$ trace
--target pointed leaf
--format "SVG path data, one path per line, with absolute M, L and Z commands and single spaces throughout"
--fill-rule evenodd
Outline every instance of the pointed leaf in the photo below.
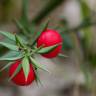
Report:
M 9 39 L 5 37 L 6 38 L 4 38 L 1 40 L 0 41 L 3 42 L 4 42 L 16 45 L 15 41 Z
M 16 35 L 15 36 L 16 44 L 20 47 L 21 47 L 23 48 L 28 46 L 24 45 L 28 43 L 24 40 L 23 42 L 23 39 Z
M 14 18 L 15 23 L 18 29 L 19 28 L 23 34 L 29 37 L 29 35 L 25 27 L 27 26 L 28 29 L 28 24 L 26 25 L 25 26 L 23 22 L 22 24 L 22 22 L 15 19 Z M 26 23 L 25 22 L 25 24 L 26 24 Z
M 30 68 L 29 63 L 28 57 L 26 55 L 23 59 L 22 64 L 23 69 L 26 80 L 27 80 Z
M 35 31 L 36 33 L 36 28 L 35 24 L 32 24 L 29 28 L 31 34 L 33 34 Z M 36 34 L 34 34 L 34 35 L 35 35 Z
M 8 81 L 9 81 L 15 77 L 18 73 L 22 67 L 21 64 L 19 64 L 15 71 L 9 79 Z
M 38 51 L 37 53 L 42 54 L 48 53 L 52 51 L 60 45 L 61 44 L 58 44 L 48 47 L 43 48 Z
M 35 78 L 37 85 L 39 82 L 42 86 L 43 85 L 40 79 L 38 73 L 39 75 L 38 70 L 35 70 L 35 74 L 36 78 Z
M 16 23 L 17 27 L 18 27 L 23 31 L 21 31 L 25 36 L 26 34 L 26 38 L 27 37 L 31 36 L 29 34 L 30 31 L 31 33 L 31 30 L 29 26 L 30 24 L 28 18 L 28 10 L 29 4 L 29 0 L 23 0 L 22 3 L 22 12 L 21 17 L 19 21 L 16 21 L 17 25 Z
M 10 66 L 13 62 L 9 62 L 9 63 L 4 66 L 4 67 L 0 69 L 0 73 L 1 72 Z
M 27 20 L 28 18 L 28 10 L 29 4 L 28 6 L 29 0 L 23 0 L 22 7 L 22 14 L 21 19 L 23 19 L 23 22 Z
M 0 42 L 0 46 L 1 45 L 11 50 L 19 51 L 18 50 L 18 46 L 8 43 L 4 42 Z
M 48 26 L 49 22 L 49 20 L 46 22 L 41 24 L 39 31 L 40 30 L 38 33 L 40 32 L 40 33 L 46 30 Z M 38 35 L 40 35 L 39 33 Z
M 61 57 L 67 58 L 69 57 L 65 55 L 60 53 L 58 56 Z
M 23 54 L 20 52 L 14 51 L 10 51 L 4 55 L 0 57 L 0 60 L 6 60 L 10 61 L 11 60 L 15 60 L 19 59 L 23 57 Z
M 23 43 L 17 35 L 15 35 L 16 44 L 21 47 L 24 47 Z
M 30 57 L 30 59 L 33 65 L 37 68 L 41 69 L 50 73 L 47 69 L 45 69 L 43 65 L 38 63 L 34 58 Z
M 20 42 L 21 40 L 21 43 L 27 44 L 28 42 L 19 36 L 17 35 Z M 15 37 L 15 39 L 16 39 L 16 38 Z
M 34 45 L 37 39 L 43 31 L 47 29 L 49 23 L 49 19 L 46 23 L 41 24 L 40 29 L 40 31 L 35 34 L 35 38 L 33 40 L 32 45 Z
M 15 41 L 15 35 L 9 32 L 1 31 L 0 30 L 0 34 L 10 39 L 11 40 Z
M 15 35 L 9 32 L 1 31 L 0 30 L 0 34 L 6 37 L 11 40 L 15 41 Z M 22 42 L 27 44 L 27 42 L 19 36 L 18 37 Z

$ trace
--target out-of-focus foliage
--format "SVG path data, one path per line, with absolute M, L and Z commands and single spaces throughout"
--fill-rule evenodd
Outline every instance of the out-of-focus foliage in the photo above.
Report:
M 91 27 L 92 23 L 90 23 L 93 15 L 91 15 L 92 11 L 88 6 L 84 0 L 78 0 L 79 4 L 80 2 L 81 11 L 81 15 L 82 21 L 81 25 L 76 27 L 77 28 L 70 29 L 68 25 L 63 22 L 65 24 L 62 24 L 63 27 L 61 28 L 60 26 L 60 31 L 63 38 L 63 48 L 61 48 L 65 51 L 66 50 L 77 48 L 77 53 L 80 53 L 82 49 L 83 55 L 79 55 L 83 57 L 78 58 L 83 58 L 81 62 L 78 62 L 84 64 L 83 68 L 81 69 L 84 71 L 87 83 L 90 83 L 91 81 L 91 74 L 94 70 L 96 66 L 96 55 L 93 51 L 91 45 L 92 39 L 92 31 Z M 35 39 L 35 42 L 37 38 L 44 29 L 45 28 L 49 27 L 48 26 L 47 24 L 41 25 L 41 30 L 39 31 L 36 30 L 37 26 L 38 23 L 40 22 L 56 8 L 66 0 L 51 0 L 45 1 L 46 3 L 42 8 L 38 14 L 30 21 L 28 23 L 28 0 L 22 0 L 24 1 L 23 3 L 22 14 L 20 20 L 16 21 L 15 22 L 20 30 L 19 29 L 20 33 L 20 38 L 22 36 L 31 42 L 30 43 L 30 44 L 35 45 L 34 41 Z M 2 3 L 2 7 L 5 15 L 3 16 L 9 16 L 6 14 L 9 14 L 9 10 L 11 10 L 11 8 L 10 4 L 12 4 L 11 1 L 11 0 L 8 1 L 5 4 L 3 0 Z M 1 45 L 6 45 L 6 47 L 17 50 L 16 49 L 18 48 L 15 46 L 10 46 L 4 43 L 1 43 Z M 12 55 L 12 53 L 7 52 L 7 60 L 9 60 L 10 54 Z M 84 36 L 82 37 L 78 36 L 79 32 L 81 35 L 81 30 Z M 83 70 L 86 69 L 87 63 L 88 65 L 88 70 Z M 10 42 L 6 40 L 8 39 L 3 39 L 8 42 Z M 77 44 L 77 45 L 75 48 L 74 45 Z M 1 48 L 0 50 L 3 50 L 2 46 Z M 19 57 L 15 58 L 16 59 L 20 57 L 21 59 L 20 55 Z M 31 37 L 30 34 L 33 34 Z M 4 18 L 4 19 L 5 20 L 7 17 Z M 14 54 L 18 54 L 20 53 L 16 53 Z M 14 56 L 12 56 L 13 58 L 14 60 Z M 15 38 L 12 36 L 11 36 L 11 37 Z M 71 37 L 72 35 L 73 37 L 73 38 Z M 96 24 L 95 22 L 94 24 Z M 34 36 L 34 39 L 33 38 Z M 5 56 L 6 58 L 6 55 Z
M 20 16 L 16 14 L 20 13 L 21 9 L 20 11 L 21 6 L 20 8 L 21 2 L 21 0 L 17 0 L 16 2 L 13 0 L 0 0 L 0 21 L 1 23 L 0 24 L 5 23 L 9 21 L 12 21 L 13 17 L 18 17 Z
M 42 9 L 32 21 L 32 23 L 37 23 L 41 21 L 43 19 L 44 19 L 45 16 L 49 15 L 50 11 L 51 12 L 61 4 L 62 4 L 62 2 L 66 1 L 64 0 L 47 0 L 49 1 L 46 0 L 46 3 Z

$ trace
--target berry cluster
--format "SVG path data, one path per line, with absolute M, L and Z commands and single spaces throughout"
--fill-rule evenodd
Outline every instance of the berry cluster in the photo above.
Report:
M 39 35 L 39 36 L 36 41 L 36 45 L 35 48 L 37 45 L 37 49 L 39 49 L 38 53 L 40 53 L 43 57 L 48 58 L 53 58 L 57 56 L 60 52 L 62 47 L 62 39 L 60 35 L 56 30 L 48 29 L 44 31 Z M 27 79 L 24 72 L 24 69 L 22 67 L 22 58 L 20 59 L 14 60 L 16 61 L 12 63 L 9 69 L 9 77 L 11 77 L 11 80 L 16 84 L 22 86 L 26 86 L 30 84 L 36 79 L 36 76 L 35 71 L 38 69 L 36 68 L 38 67 L 34 66 L 33 62 L 34 64 L 34 60 L 32 63 L 30 59 L 29 61 L 29 70 L 27 75 Z M 51 45 L 51 47 L 53 46 L 56 45 L 55 47 L 50 50 L 48 49 Z M 48 48 L 44 51 L 41 51 L 45 48 Z M 26 72 L 26 69 L 25 70 Z M 16 72 L 18 73 L 15 73 Z

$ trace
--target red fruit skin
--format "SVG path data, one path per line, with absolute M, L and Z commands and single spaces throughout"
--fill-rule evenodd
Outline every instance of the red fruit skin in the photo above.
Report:
M 27 81 L 25 80 L 24 71 L 23 73 L 23 68 L 21 68 L 21 69 L 17 74 L 12 80 L 12 82 L 13 82 L 17 85 L 22 86 L 26 86 L 31 84 L 35 79 L 35 73 L 33 68 L 31 64 L 30 65 L 30 70 L 28 76 Z M 9 76 L 10 78 L 15 71 L 19 64 L 21 64 L 21 60 L 18 60 L 10 66 L 9 71 Z
M 43 54 L 41 55 L 47 58 L 53 58 L 57 56 L 60 52 L 62 48 L 62 44 L 59 43 L 62 43 L 62 38 L 58 32 L 54 30 L 50 29 L 48 29 L 46 30 L 43 32 L 42 32 L 37 41 L 37 47 L 41 47 L 39 46 L 44 45 L 44 47 L 48 47 L 56 44 L 60 44 L 57 48 L 50 52 L 45 54 Z

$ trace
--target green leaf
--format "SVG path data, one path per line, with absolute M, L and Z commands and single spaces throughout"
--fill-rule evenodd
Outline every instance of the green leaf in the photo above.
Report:
M 43 31 L 47 29 L 49 23 L 49 19 L 48 21 L 42 24 L 41 25 L 39 30 L 40 31 L 36 33 L 34 39 L 32 38 L 33 39 L 32 44 L 33 45 L 34 45 L 37 39 Z
M 29 0 L 23 0 L 22 5 L 22 14 L 20 19 L 20 23 L 24 25 L 25 27 L 29 27 L 28 24 L 29 26 L 28 19 L 28 10 L 29 4 Z
M 9 62 L 9 63 L 4 66 L 4 67 L 0 69 L 0 73 L 1 72 L 10 66 L 13 62 Z
M 31 24 L 29 28 L 30 32 L 30 34 L 34 34 L 35 35 L 34 31 L 35 33 L 36 31 L 36 25 L 35 24 Z M 31 36 L 30 35 L 30 37 L 31 37 Z
M 9 32 L 1 31 L 0 30 L 0 34 L 10 39 L 11 40 L 15 41 L 15 35 Z
M 11 44 L 15 44 L 16 45 L 15 41 L 9 39 L 5 37 L 6 38 L 4 38 L 1 40 L 0 41 L 3 42 L 10 43 Z
M 25 49 L 29 48 L 26 44 L 22 43 L 25 42 L 21 40 L 23 39 L 21 39 L 16 35 L 15 34 L 16 43 L 19 47 Z
M 45 69 L 43 65 L 38 63 L 34 58 L 30 57 L 30 59 L 32 63 L 35 67 L 36 68 L 38 68 L 42 70 L 50 73 L 47 69 Z
M 24 48 L 23 42 L 21 40 L 16 34 L 15 36 L 16 44 L 20 47 Z
M 38 33 L 40 33 L 46 30 L 48 26 L 50 20 L 49 20 L 46 22 L 41 24 L 39 30 L 40 31 L 36 34 L 41 35 Z
M 42 54 L 48 53 L 52 51 L 60 45 L 61 44 L 58 44 L 48 47 L 43 48 L 38 51 L 37 53 Z
M 29 6 L 28 2 L 29 4 L 29 0 L 23 0 L 22 7 L 22 17 L 20 17 L 24 19 L 22 20 L 24 20 L 28 19 L 28 15 L 27 17 L 28 13 L 28 8 Z
M 9 81 L 16 76 L 22 67 L 21 64 L 19 64 L 15 71 L 9 79 L 8 81 Z
M 30 36 L 27 31 L 25 27 L 27 26 L 28 29 L 28 24 L 26 25 L 25 26 L 22 22 L 15 19 L 14 21 L 15 21 L 17 28 L 19 28 L 24 35 L 29 37 Z M 26 24 L 26 23 L 25 22 L 25 24 Z
M 69 57 L 65 55 L 60 53 L 58 56 L 61 57 L 67 58 Z
M 28 57 L 26 55 L 23 59 L 22 64 L 23 69 L 26 80 L 27 80 L 30 68 L 29 63 Z
M 0 30 L 0 34 L 6 37 L 11 40 L 16 41 L 15 39 L 15 35 L 9 32 L 1 31 Z M 28 42 L 23 39 L 19 36 L 17 37 L 21 40 L 19 41 L 23 41 L 21 42 L 27 44 Z
M 19 23 L 16 25 L 20 28 L 21 25 L 21 27 L 22 31 L 21 31 L 26 37 L 30 37 L 29 31 L 30 33 L 31 31 L 30 24 L 28 18 L 28 10 L 29 4 L 29 0 L 23 0 L 22 5 L 22 14 L 20 20 L 16 23 Z M 19 25 L 19 26 L 18 26 L 18 25 Z
M 6 60 L 10 61 L 11 60 L 15 60 L 23 58 L 23 54 L 20 52 L 14 51 L 10 51 L 4 55 L 0 57 L 0 60 Z
M 40 79 L 38 73 L 39 75 L 38 70 L 35 70 L 35 74 L 36 78 L 35 78 L 37 85 L 38 83 L 38 82 L 42 85 L 43 85 Z
M 1 45 L 11 50 L 18 51 L 18 46 L 8 43 L 4 42 L 0 42 L 0 46 Z

